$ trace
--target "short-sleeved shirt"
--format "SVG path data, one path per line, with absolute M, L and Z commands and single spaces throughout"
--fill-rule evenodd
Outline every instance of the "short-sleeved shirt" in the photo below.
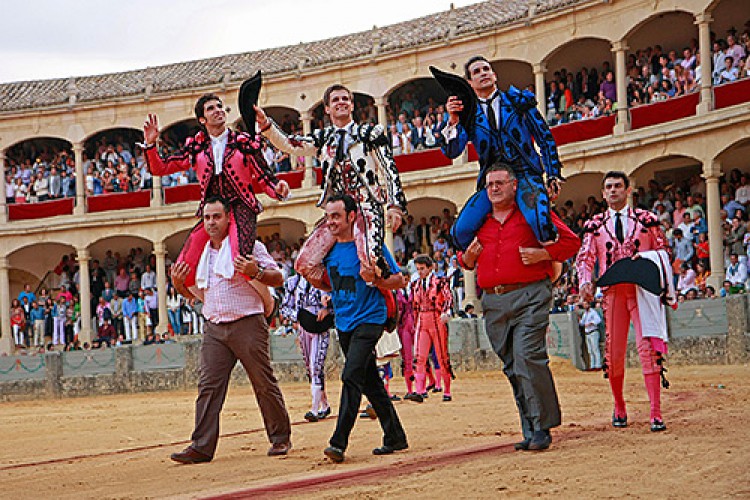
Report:
M 344 243 L 337 243 L 323 260 L 332 285 L 331 298 L 336 315 L 336 328 L 341 331 L 351 331 L 363 324 L 384 324 L 387 318 L 386 303 L 381 291 L 377 287 L 367 285 L 360 275 L 360 262 L 357 254 L 356 245 L 353 241 Z M 384 247 L 384 256 L 393 273 L 398 273 L 399 269 L 390 252 Z

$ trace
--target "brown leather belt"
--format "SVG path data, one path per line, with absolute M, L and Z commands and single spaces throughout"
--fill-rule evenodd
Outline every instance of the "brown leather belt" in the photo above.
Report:
M 494 287 L 490 288 L 483 288 L 484 293 L 489 294 L 504 294 L 513 291 L 518 290 L 532 284 L 530 281 L 526 283 L 518 283 L 502 285 L 498 285 Z

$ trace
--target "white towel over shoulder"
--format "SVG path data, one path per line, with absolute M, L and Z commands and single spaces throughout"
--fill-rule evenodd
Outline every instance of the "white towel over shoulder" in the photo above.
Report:
M 232 256 L 231 245 L 228 236 L 223 241 L 220 249 L 214 263 L 213 273 L 226 279 L 231 279 L 234 275 L 235 271 Z M 200 289 L 207 289 L 209 280 L 209 269 L 211 242 L 209 241 L 206 245 L 199 261 L 196 271 L 196 286 Z
M 666 317 L 666 309 L 659 295 L 655 295 L 639 286 L 636 286 L 637 300 L 642 333 L 642 337 L 656 337 L 668 343 L 668 335 Z M 672 269 L 670 265 L 668 253 L 664 250 L 652 250 L 639 253 L 641 258 L 645 258 L 655 263 L 659 269 L 661 285 L 667 289 L 667 300 L 671 305 L 676 299 L 674 286 L 671 279 Z

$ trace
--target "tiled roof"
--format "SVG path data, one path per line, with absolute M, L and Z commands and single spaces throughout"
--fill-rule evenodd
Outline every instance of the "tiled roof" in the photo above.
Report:
M 547 12 L 586 2 L 590 0 L 490 0 L 484 2 L 455 9 L 368 31 L 306 43 L 161 66 L 118 73 L 62 79 L 28 81 L 0 84 L 0 113 L 67 104 L 74 102 L 87 102 L 147 94 L 153 95 L 173 91 L 219 84 L 226 80 L 236 83 L 243 81 L 261 68 L 266 76 L 353 59 L 375 53 L 388 53 L 431 43 L 449 37 L 453 38 L 486 31 L 515 22 L 529 15 L 529 9 L 536 13 Z

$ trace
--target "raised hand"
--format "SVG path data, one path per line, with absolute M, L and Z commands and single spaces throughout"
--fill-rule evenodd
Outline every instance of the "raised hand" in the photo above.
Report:
M 449 125 L 454 125 L 458 124 L 460 117 L 460 113 L 464 108 L 462 101 L 456 96 L 450 96 L 447 101 L 446 106 L 446 110 L 450 116 L 449 121 Z
M 259 127 L 259 129 L 263 129 L 267 127 L 269 123 L 268 118 L 266 114 L 263 109 L 256 105 L 253 105 L 254 109 L 256 113 L 256 121 Z
M 147 118 L 144 124 L 144 140 L 146 144 L 154 144 L 158 139 L 160 131 L 159 132 L 158 118 L 156 114 L 148 114 Z

